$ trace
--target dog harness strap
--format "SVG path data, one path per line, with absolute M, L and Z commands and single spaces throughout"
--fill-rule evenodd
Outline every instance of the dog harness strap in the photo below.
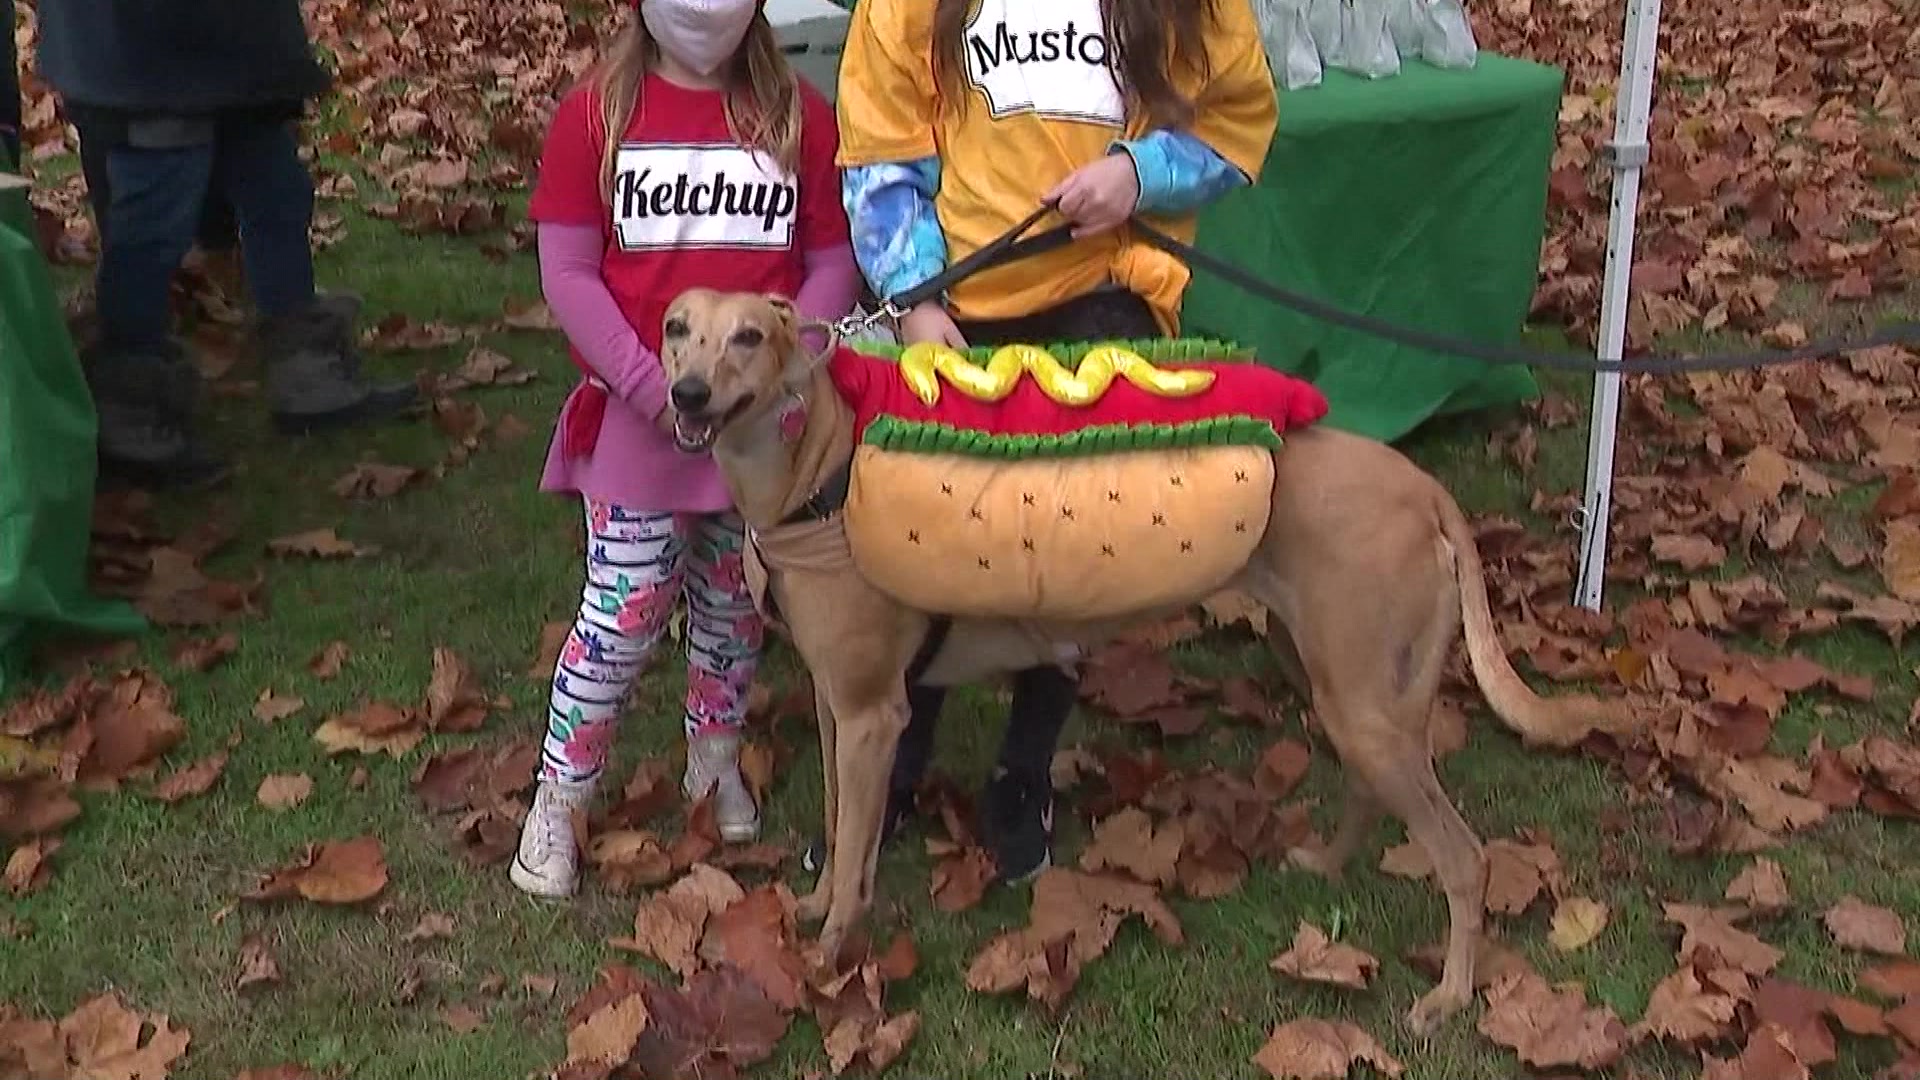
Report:
M 812 495 L 780 524 L 785 526 L 826 520 L 844 508 L 850 488 L 852 461 L 850 457 L 847 462 L 830 473 Z
M 943 615 L 935 615 L 930 617 L 928 626 L 920 644 L 905 671 L 905 683 L 910 688 L 917 685 L 937 658 L 947 639 L 952 628 L 953 621 L 951 617 Z

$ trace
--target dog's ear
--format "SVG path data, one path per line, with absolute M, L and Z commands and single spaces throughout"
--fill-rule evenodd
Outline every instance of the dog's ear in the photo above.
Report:
M 786 297 L 776 294 L 766 294 L 763 299 L 779 316 L 789 328 L 796 326 L 798 321 L 798 313 L 792 301 Z

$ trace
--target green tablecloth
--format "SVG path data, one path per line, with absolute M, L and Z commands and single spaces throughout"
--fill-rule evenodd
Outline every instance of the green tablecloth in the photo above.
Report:
M 1518 339 L 1536 282 L 1562 78 L 1557 69 L 1483 53 L 1475 70 L 1446 71 L 1410 61 L 1397 77 L 1374 81 L 1330 70 L 1322 86 L 1281 94 L 1278 131 L 1259 183 L 1211 207 L 1201 217 L 1198 246 L 1285 287 L 1317 296 L 1348 311 L 1492 344 Z M 1431 416 L 1517 402 L 1538 392 L 1530 372 L 1428 354 L 1329 326 L 1266 303 L 1202 272 L 1197 273 L 1184 308 L 1187 329 L 1251 345 L 1264 362 L 1313 380 L 1330 399 L 1332 425 L 1387 440 L 1398 439 Z
M 93 596 L 87 588 L 87 555 L 94 489 L 96 420 L 90 397 L 45 264 L 33 242 L 24 192 L 0 193 L 0 701 L 9 696 L 34 644 L 52 633 L 127 636 L 144 630 L 144 622 L 130 607 Z

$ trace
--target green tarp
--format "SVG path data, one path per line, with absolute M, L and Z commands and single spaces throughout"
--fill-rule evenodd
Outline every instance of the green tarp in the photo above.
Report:
M 144 621 L 128 606 L 94 597 L 87 588 L 87 556 L 95 481 L 95 413 L 46 265 L 33 242 L 25 192 L 0 193 L 0 701 L 14 691 L 33 646 L 51 634 L 123 636 L 142 632 Z
M 1320 87 L 1281 93 L 1278 131 L 1258 186 L 1231 195 L 1202 214 L 1197 246 L 1288 288 L 1315 296 L 1348 311 L 1486 343 L 1512 343 L 1521 333 L 1536 281 L 1562 80 L 1558 69 L 1482 53 L 1476 69 L 1452 72 L 1409 61 L 1398 76 L 1375 81 L 1331 70 Z M 1538 393 L 1530 372 L 1429 354 L 1332 327 L 1260 300 L 1198 271 L 1185 306 L 1186 332 L 1232 339 L 1253 348 L 1262 361 L 1313 380 L 1330 400 L 1332 426 L 1395 441 L 1432 416 L 1517 402 Z

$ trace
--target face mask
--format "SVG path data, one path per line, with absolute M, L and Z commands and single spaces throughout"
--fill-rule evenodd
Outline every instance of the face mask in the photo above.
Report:
M 661 50 L 678 62 L 704 76 L 710 75 L 729 61 L 744 38 L 758 9 L 760 0 L 640 0 L 640 13 L 647 29 Z

